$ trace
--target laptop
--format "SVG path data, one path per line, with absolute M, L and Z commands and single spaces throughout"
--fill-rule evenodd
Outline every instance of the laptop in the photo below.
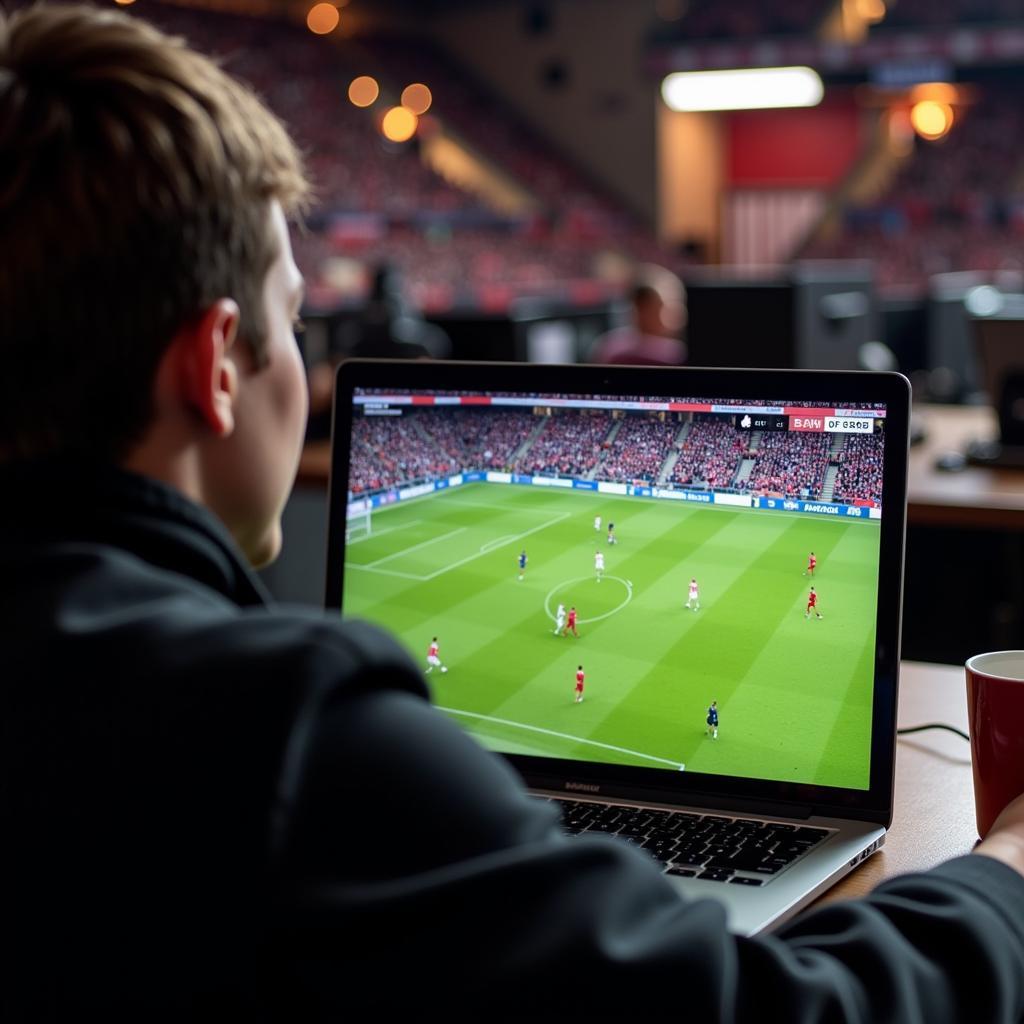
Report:
M 736 933 L 752 934 L 786 919 L 882 847 L 892 816 L 910 386 L 899 374 L 353 360 L 340 365 L 335 388 L 326 603 L 341 614 L 376 620 L 398 635 L 424 670 L 437 708 L 514 766 L 536 797 L 560 802 L 566 832 L 613 835 L 646 851 L 685 897 L 718 899 Z

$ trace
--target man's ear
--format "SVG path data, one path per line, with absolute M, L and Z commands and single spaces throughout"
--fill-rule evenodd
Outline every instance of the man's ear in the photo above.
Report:
M 217 437 L 228 437 L 234 429 L 234 404 L 237 393 L 238 369 L 232 348 L 236 337 L 240 315 L 238 305 L 231 298 L 219 298 L 181 334 L 180 384 L 183 397 Z

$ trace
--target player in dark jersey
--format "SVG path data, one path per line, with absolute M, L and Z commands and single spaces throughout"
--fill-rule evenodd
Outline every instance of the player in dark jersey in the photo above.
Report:
M 525 570 L 527 562 L 527 555 L 524 548 L 518 557 L 518 563 L 519 573 L 518 578 L 520 581 L 524 579 Z
M 717 701 L 713 701 L 707 710 L 706 723 L 706 735 L 710 733 L 713 739 L 717 739 L 719 721 L 717 705 Z

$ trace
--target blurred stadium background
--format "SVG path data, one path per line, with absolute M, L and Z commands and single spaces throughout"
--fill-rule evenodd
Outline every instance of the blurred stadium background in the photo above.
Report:
M 624 301 L 636 264 L 659 264 L 683 276 L 691 312 L 686 332 L 690 363 L 899 368 L 912 376 L 919 396 L 946 401 L 977 400 L 981 383 L 973 352 L 971 318 L 1017 316 L 1024 291 L 1024 110 L 1024 8 L 1014 0 L 534 0 L 192 0 L 175 3 L 133 0 L 122 7 L 185 36 L 252 84 L 289 125 L 305 149 L 320 192 L 296 251 L 309 285 L 305 350 L 311 366 L 356 351 L 416 351 L 484 359 L 588 360 L 598 336 L 628 316 Z M 795 98 L 756 84 L 732 91 L 719 111 L 681 109 L 679 72 L 795 66 L 809 68 L 822 87 Z M 753 101 L 810 105 L 738 110 Z M 700 82 L 695 93 L 706 101 L 713 90 Z

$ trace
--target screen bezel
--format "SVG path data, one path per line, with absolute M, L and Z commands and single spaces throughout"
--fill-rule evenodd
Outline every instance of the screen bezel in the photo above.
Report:
M 884 511 L 880 524 L 879 581 L 869 789 L 865 790 L 634 767 L 511 754 L 503 755 L 531 786 L 547 789 L 568 789 L 610 797 L 623 796 L 677 804 L 776 807 L 776 813 L 807 814 L 853 818 L 889 826 L 892 817 L 905 532 L 910 383 L 901 374 L 853 371 L 755 370 L 455 362 L 435 362 L 352 359 L 339 364 L 336 377 L 328 513 L 328 535 L 325 607 L 342 611 L 345 531 L 329 525 L 345 521 L 353 395 L 357 387 L 453 391 L 491 391 L 560 394 L 648 396 L 655 399 L 683 396 L 734 397 L 738 401 L 835 402 L 837 406 L 855 408 L 866 404 L 885 403 L 886 415 L 883 478 Z

